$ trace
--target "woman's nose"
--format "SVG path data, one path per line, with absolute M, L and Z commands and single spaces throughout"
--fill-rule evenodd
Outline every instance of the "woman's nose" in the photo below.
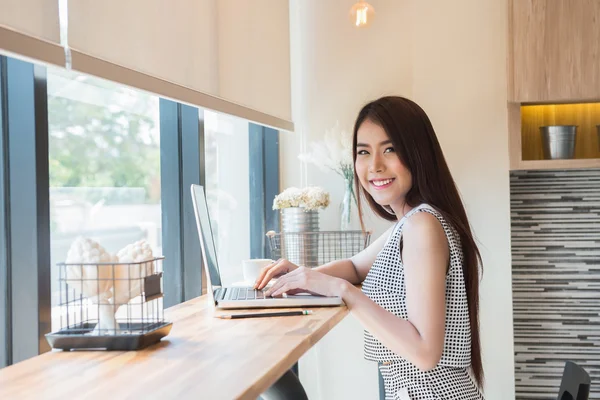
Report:
M 379 173 L 383 171 L 383 165 L 382 161 L 380 157 L 376 155 L 376 156 L 373 157 L 369 166 L 369 172 L 374 173 Z

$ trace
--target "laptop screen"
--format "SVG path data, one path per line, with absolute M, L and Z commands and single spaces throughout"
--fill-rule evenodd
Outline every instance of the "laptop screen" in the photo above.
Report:
M 205 260 L 210 279 L 209 283 L 213 286 L 222 286 L 220 276 L 218 265 L 217 256 L 210 220 L 205 194 L 203 186 L 193 185 L 191 187 L 194 206 L 195 208 L 196 220 L 201 243 L 202 250 L 205 256 Z

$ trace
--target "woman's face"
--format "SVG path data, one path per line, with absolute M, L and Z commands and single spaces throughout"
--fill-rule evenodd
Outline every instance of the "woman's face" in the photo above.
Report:
M 401 162 L 385 130 L 380 126 L 367 119 L 360 126 L 357 132 L 357 154 L 355 166 L 356 172 L 362 186 L 373 198 L 377 203 L 383 206 L 390 205 L 397 216 L 403 216 L 406 195 L 412 186 L 412 177 L 410 172 Z

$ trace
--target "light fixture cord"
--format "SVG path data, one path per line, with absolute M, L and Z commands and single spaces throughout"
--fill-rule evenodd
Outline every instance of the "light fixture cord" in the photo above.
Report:
M 60 41 L 60 42 L 64 49 L 65 55 L 65 66 L 69 71 L 72 67 L 72 61 L 71 52 L 70 48 L 68 44 L 68 0 L 58 0 L 59 14 Z

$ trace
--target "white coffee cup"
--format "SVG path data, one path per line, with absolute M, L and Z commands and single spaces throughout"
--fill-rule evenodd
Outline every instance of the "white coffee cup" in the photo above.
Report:
M 242 261 L 243 267 L 243 272 L 244 280 L 249 283 L 254 283 L 258 277 L 261 269 L 273 263 L 274 261 L 270 259 L 251 259 Z

